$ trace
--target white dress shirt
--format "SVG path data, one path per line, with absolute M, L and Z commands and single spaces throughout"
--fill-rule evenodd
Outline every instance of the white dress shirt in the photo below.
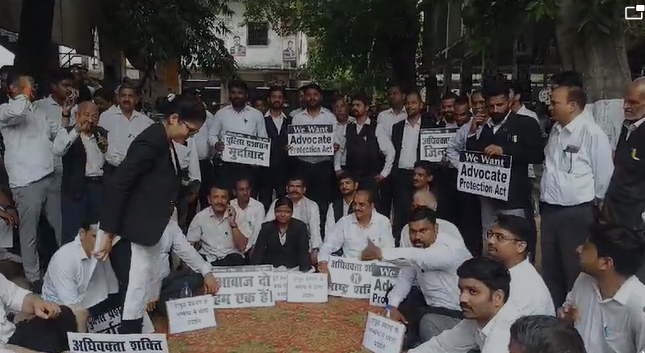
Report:
M 442 234 L 448 235 L 457 240 L 463 244 L 465 244 L 462 236 L 458 228 L 452 223 L 446 220 L 441 219 L 437 219 L 436 221 L 438 228 L 438 232 Z M 407 223 L 401 231 L 401 236 L 400 247 L 413 247 L 410 239 L 409 232 L 409 226 Z
M 334 136 L 334 143 L 340 143 L 336 140 L 338 136 L 336 131 L 337 121 L 335 115 L 328 110 L 321 108 L 319 115 L 312 117 L 306 109 L 292 116 L 292 125 L 296 126 L 299 125 L 332 125 Z M 313 164 L 330 160 L 332 161 L 340 157 L 320 156 L 299 156 L 297 158 L 305 162 Z M 335 156 L 340 154 L 340 149 L 335 154 Z
M 69 149 L 80 135 L 86 154 L 85 175 L 88 177 L 99 177 L 103 175 L 103 166 L 105 162 L 104 154 L 101 151 L 94 135 L 79 134 L 73 127 L 69 132 L 64 128 L 60 128 L 53 143 L 53 150 L 54 154 L 61 157 L 65 155 Z
M 232 229 L 226 215 L 221 219 L 218 219 L 213 212 L 212 207 L 209 207 L 199 212 L 193 219 L 189 227 L 187 234 L 188 241 L 194 243 L 200 242 L 202 246 L 199 253 L 205 256 L 209 263 L 222 259 L 231 254 L 237 254 L 244 255 L 241 251 L 237 249 L 234 243 Z
M 4 275 L 0 274 L 0 303 L 1 301 L 0 310 L 0 351 L 4 348 L 15 331 L 15 327 L 13 323 L 7 319 L 7 313 L 12 312 L 17 313 L 22 311 L 22 307 L 24 299 L 30 292 L 21 288 L 14 283 L 8 280 Z
M 356 121 L 355 118 L 350 116 L 345 123 L 341 123 L 336 120 L 335 136 L 335 140 L 339 143 L 342 149 L 345 145 L 346 141 L 345 135 L 347 125 Z M 346 153 L 341 153 L 340 158 L 340 165 L 345 167 L 346 161 Z
M 298 108 L 294 110 L 289 113 L 289 116 L 293 118 L 295 116 L 300 113 L 302 113 L 305 109 L 301 107 Z M 324 107 L 321 107 L 321 111 L 325 111 L 333 114 L 330 110 Z
M 550 292 L 547 287 L 543 279 L 527 258 L 523 262 L 509 269 L 511 277 L 509 302 L 516 308 L 521 315 L 546 315 L 555 316 L 555 310 Z
M 257 240 L 258 235 L 264 221 L 265 213 L 264 205 L 253 198 L 250 198 L 249 203 L 245 209 L 240 208 L 237 198 L 230 201 L 231 206 L 236 210 L 236 222 L 241 232 L 247 237 L 248 241 L 246 251 L 250 250 Z
M 206 113 L 207 118 L 205 122 L 200 129 L 192 138 L 194 140 L 198 158 L 200 160 L 209 160 L 213 157 L 212 154 L 212 147 L 209 143 L 208 137 L 210 129 L 214 123 L 214 115 L 207 110 Z
M 550 204 L 564 206 L 572 206 L 592 201 L 596 199 L 603 199 L 614 170 L 612 151 L 607 134 L 590 118 L 583 112 L 564 127 L 557 122 L 552 128 L 545 151 L 545 163 L 540 186 L 541 192 L 541 201 Z
M 333 228 L 336 224 L 335 216 L 334 205 L 333 203 L 330 203 L 326 217 L 325 228 L 325 234 L 329 234 Z M 343 202 L 342 205 L 343 209 L 342 214 L 343 216 L 348 215 L 350 206 L 350 203 L 347 203 L 343 198 Z
M 77 234 L 74 241 L 64 245 L 56 252 L 49 263 L 43 283 L 42 295 L 44 300 L 65 305 L 78 305 L 86 309 L 104 301 L 111 294 L 119 292 L 118 282 L 109 261 L 102 262 L 92 256 L 88 256 L 82 246 L 80 238 Z M 97 237 L 97 246 L 100 245 Z
M 402 143 L 400 154 L 399 162 L 397 167 L 401 169 L 412 170 L 414 169 L 414 164 L 418 161 L 418 156 L 417 152 L 419 141 L 421 122 L 420 117 L 413 126 L 406 118 L 404 125 Z
M 539 120 L 537 114 L 533 111 L 529 109 L 523 104 L 522 104 L 520 108 L 516 113 L 516 114 L 521 115 L 532 117 L 534 119 L 539 122 Z
M 216 112 L 213 123 L 209 130 L 208 139 L 209 144 L 213 146 L 218 142 L 224 142 L 226 132 L 234 132 L 266 138 L 267 134 L 264 117 L 261 112 L 252 107 L 247 105 L 240 111 L 235 110 L 231 104 L 222 108 Z
M 449 235 L 439 232 L 434 243 L 428 248 L 393 248 L 383 249 L 382 253 L 383 261 L 393 263 L 401 267 L 396 283 L 389 295 L 389 304 L 396 307 L 406 298 L 415 280 L 418 284 L 427 304 L 433 307 L 438 307 L 460 311 L 457 269 L 465 261 L 473 257 L 463 243 Z
M 378 114 L 377 119 L 378 126 L 381 127 L 388 137 L 391 138 L 392 134 L 392 129 L 393 125 L 403 120 L 407 119 L 407 112 L 403 108 L 397 115 L 392 108 L 383 111 Z
M 309 231 L 310 239 L 309 238 L 310 250 L 319 249 L 322 245 L 320 212 L 318 205 L 313 201 L 305 197 L 303 197 L 298 203 L 294 203 L 293 213 L 292 217 L 297 219 L 305 223 Z M 275 199 L 271 205 L 263 222 L 267 222 L 275 220 Z
M 393 145 L 390 139 L 382 129 L 376 128 L 375 135 L 380 150 L 385 157 L 384 167 L 380 173 L 384 178 L 388 177 L 391 172 L 396 153 Z M 346 125 L 342 129 L 342 138 L 339 151 L 335 156 L 335 171 L 342 171 L 342 161 L 346 159 Z M 355 121 L 357 134 L 359 135 L 364 125 L 359 125 Z M 371 124 L 371 120 L 368 118 L 365 122 L 366 125 Z
M 365 229 L 360 225 L 354 213 L 341 218 L 331 231 L 326 235 L 318 257 L 319 262 L 329 262 L 330 256 L 335 252 L 342 248 L 344 257 L 351 258 L 360 258 L 361 253 L 370 241 L 380 248 L 391 248 L 395 247 L 395 242 L 392 233 L 392 228 L 388 218 L 373 210 L 369 224 Z
M 574 284 L 572 289 L 567 296 L 566 304 L 575 304 L 578 309 L 579 320 L 574 325 L 583 339 L 588 353 L 612 353 L 641 352 L 645 351 L 645 286 L 635 275 L 629 278 L 612 298 L 603 299 L 595 279 L 585 273 L 581 273 Z
M 38 100 L 33 103 L 36 107 L 44 112 L 48 123 L 52 131 L 58 131 L 63 128 L 62 125 L 62 117 L 63 107 L 55 101 L 51 95 L 46 98 Z M 63 171 L 62 158 L 54 158 L 54 167 L 56 171 L 61 172 Z M 70 111 L 70 126 L 76 123 L 76 116 L 77 104 Z
M 508 347 L 510 340 L 510 328 L 515 320 L 522 316 L 511 304 L 506 303 L 498 312 L 483 328 L 479 327 L 476 321 L 472 320 L 464 319 L 451 329 L 447 330 L 416 348 L 408 351 L 410 353 L 467 353 L 474 349 L 479 349 L 480 353 L 509 353 Z
M 174 141 L 173 142 L 174 147 L 177 154 L 178 161 L 179 167 L 183 170 L 187 169 L 188 173 L 188 177 L 191 181 L 196 180 L 201 182 L 201 174 L 199 162 L 198 153 L 196 147 L 196 142 L 192 136 L 191 138 L 187 139 L 187 145 L 185 146 Z
M 459 168 L 460 160 L 459 162 L 460 153 L 466 150 L 467 139 L 470 134 L 470 127 L 473 119 L 463 125 L 458 129 L 456 133 L 449 141 L 447 146 L 446 155 L 451 164 L 455 168 Z
M 40 180 L 54 172 L 52 143 L 58 131 L 53 129 L 48 123 L 44 112 L 35 108 L 26 96 L 21 95 L 11 100 L 7 103 L 0 105 L 0 131 L 4 139 L 5 150 L 4 161 L 11 188 L 23 187 Z
M 278 132 L 279 133 L 286 118 L 285 112 L 281 112 L 281 115 L 277 117 L 273 117 L 271 114 L 271 110 L 269 110 L 265 113 L 264 117 L 271 117 L 271 119 Z
M 118 106 L 114 106 L 101 114 L 98 125 L 102 127 L 108 131 L 108 147 L 105 158 L 108 163 L 114 166 L 118 166 L 126 156 L 128 148 L 133 140 L 142 132 L 154 123 L 149 117 L 142 113 L 134 110 L 130 119 L 126 117 Z
M 163 280 L 171 273 L 169 256 L 171 252 L 178 256 L 184 263 L 195 272 L 205 276 L 212 271 L 211 265 L 203 259 L 186 238 L 175 219 L 171 219 L 165 229 L 160 240 L 161 254 L 158 259 L 159 264 L 153 264 L 153 269 L 157 272 L 152 276 L 147 295 L 148 297 L 147 302 L 158 300 Z

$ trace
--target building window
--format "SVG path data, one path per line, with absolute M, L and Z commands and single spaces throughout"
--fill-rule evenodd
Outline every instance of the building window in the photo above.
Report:
M 248 22 L 247 27 L 247 46 L 268 46 L 268 35 L 269 27 L 268 23 L 264 22 Z

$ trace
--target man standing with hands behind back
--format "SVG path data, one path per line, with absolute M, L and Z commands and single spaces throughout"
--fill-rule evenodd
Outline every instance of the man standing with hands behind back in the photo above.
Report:
M 100 217 L 100 229 L 105 233 L 99 249 L 95 254 L 99 260 L 105 261 L 109 255 L 120 285 L 120 293 L 123 304 L 121 334 L 141 333 L 143 318 L 146 306 L 146 290 L 153 273 L 152 265 L 161 254 L 160 239 L 175 209 L 180 186 L 179 163 L 172 141 L 183 142 L 198 131 L 204 123 L 206 116 L 204 107 L 194 98 L 179 96 L 171 101 L 161 123 L 153 124 L 134 139 L 125 158 L 113 175 L 106 183 L 104 204 Z M 117 234 L 122 238 L 116 238 Z

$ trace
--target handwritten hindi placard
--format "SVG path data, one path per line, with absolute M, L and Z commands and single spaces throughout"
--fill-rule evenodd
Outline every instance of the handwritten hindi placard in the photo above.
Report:
M 289 125 L 287 128 L 288 136 L 289 156 L 334 156 L 334 140 L 333 125 L 319 125 L 311 124 L 309 125 Z
M 373 263 L 349 258 L 331 256 L 328 266 L 331 278 L 331 282 L 329 285 L 329 295 L 348 298 L 363 299 L 368 299 L 370 296 L 370 291 L 372 272 L 372 267 Z
M 406 329 L 404 325 L 379 315 L 370 312 L 368 315 L 363 341 L 363 346 L 370 351 L 374 353 L 400 353 L 402 347 L 404 335 Z
M 288 272 L 274 272 L 273 277 L 273 292 L 275 301 L 287 301 L 288 281 Z
M 382 263 L 374 263 L 372 267 L 372 276 L 370 290 L 371 290 L 370 297 L 370 305 L 380 307 L 386 307 L 386 296 L 388 291 L 395 285 L 398 274 L 400 270 L 398 267 Z
M 110 334 L 72 333 L 67 333 L 70 353 L 101 352 L 125 352 L 132 353 L 136 352 L 157 353 L 168 353 L 169 351 L 166 336 L 165 334 L 128 334 L 122 335 Z
M 328 301 L 328 274 L 312 273 L 288 273 L 288 302 L 297 303 L 324 303 Z
M 176 299 L 166 302 L 170 331 L 171 334 L 193 331 L 216 326 L 216 322 L 213 307 L 213 298 L 210 294 L 196 297 Z
M 260 266 L 213 267 L 213 273 L 220 286 L 218 293 L 214 295 L 214 309 L 220 309 L 258 307 L 266 307 L 275 306 L 272 281 L 273 277 L 273 267 L 270 265 L 262 265 Z
M 483 152 L 467 151 L 460 152 L 460 161 L 457 182 L 457 189 L 463 192 L 505 201 L 508 201 L 508 194 L 511 175 L 512 157 L 507 155 L 497 156 L 486 156 Z
M 115 303 L 115 306 L 109 306 L 109 308 L 102 312 L 89 317 L 88 320 L 88 329 L 89 333 L 106 334 L 117 334 L 121 324 L 122 310 L 119 303 Z M 153 324 L 147 313 L 145 313 L 144 316 L 142 333 L 154 333 L 155 331 Z M 115 300 L 108 299 L 112 302 Z
M 456 134 L 458 128 L 433 128 L 431 129 L 422 129 L 420 132 L 420 142 L 421 160 L 437 163 L 442 162 L 446 154 L 448 143 Z
M 270 163 L 270 139 L 229 131 L 225 133 L 224 142 L 225 148 L 222 154 L 222 161 L 250 165 L 254 165 L 268 167 Z

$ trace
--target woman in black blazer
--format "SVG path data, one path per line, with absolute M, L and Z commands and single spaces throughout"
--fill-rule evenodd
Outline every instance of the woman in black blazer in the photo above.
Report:
M 258 236 L 251 259 L 251 264 L 270 264 L 277 268 L 283 266 L 288 269 L 299 268 L 300 271 L 305 272 L 311 270 L 311 265 L 309 251 L 309 232 L 305 223 L 292 217 L 293 211 L 293 203 L 288 197 L 279 197 L 275 203 L 275 220 L 263 224 Z

